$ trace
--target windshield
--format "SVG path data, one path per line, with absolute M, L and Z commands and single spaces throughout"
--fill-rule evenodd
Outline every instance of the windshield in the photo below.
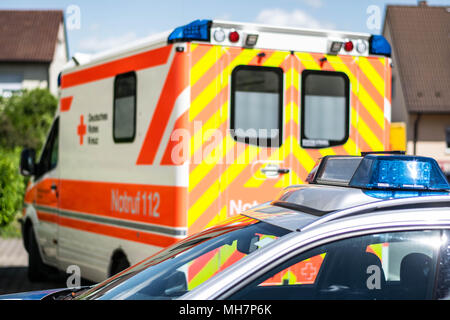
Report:
M 131 300 L 164 299 L 174 299 L 188 292 L 241 259 L 271 242 L 288 233 L 288 230 L 264 222 L 241 216 L 220 226 L 206 230 L 188 238 L 165 250 L 112 277 L 79 296 L 80 299 Z

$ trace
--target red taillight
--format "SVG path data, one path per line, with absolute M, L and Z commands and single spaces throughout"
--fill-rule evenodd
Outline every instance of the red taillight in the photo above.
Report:
M 352 41 L 349 41 L 345 42 L 344 46 L 344 50 L 348 52 L 353 50 L 354 46 Z
M 235 43 L 233 42 L 238 42 L 240 37 L 238 32 L 237 31 L 233 31 L 229 33 L 229 41 Z

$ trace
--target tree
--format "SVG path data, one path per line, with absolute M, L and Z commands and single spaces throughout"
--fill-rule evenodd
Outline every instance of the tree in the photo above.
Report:
M 38 150 L 41 148 L 52 122 L 57 105 L 57 99 L 46 89 L 36 89 L 29 91 L 25 90 L 8 98 L 2 98 L 0 101 L 0 146 L 7 149 L 12 150 L 18 147 L 30 147 Z

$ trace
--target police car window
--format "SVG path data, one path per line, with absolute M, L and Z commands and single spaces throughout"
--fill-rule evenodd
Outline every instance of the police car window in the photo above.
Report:
M 441 240 L 441 233 L 437 230 L 431 231 L 419 231 L 384 233 L 351 238 L 330 243 L 305 252 L 279 265 L 228 298 L 232 300 L 250 299 L 261 300 L 273 299 L 292 300 L 315 299 L 319 300 L 338 299 L 431 299 L 435 282 L 437 261 Z
M 117 278 L 112 278 L 98 285 L 81 297 L 88 299 L 122 299 L 129 300 L 160 299 L 174 299 L 188 292 L 240 260 L 288 233 L 288 230 L 255 220 L 247 218 L 243 221 L 208 229 L 197 235 L 161 252 L 155 256 L 138 264 L 124 274 Z
M 349 115 L 350 111 L 349 102 L 349 80 L 345 73 L 339 72 L 308 70 L 302 71 L 301 96 L 301 146 L 307 148 L 320 148 L 343 144 L 347 141 L 349 133 Z
M 282 129 L 282 104 L 283 82 L 283 70 L 280 68 L 252 66 L 238 66 L 232 71 L 231 96 L 231 116 L 230 125 L 231 133 L 235 140 L 255 145 L 275 147 L 281 145 Z
M 438 271 L 435 298 L 438 299 L 450 300 L 450 230 L 444 230 L 441 239 L 442 244 L 440 250 L 439 256 L 440 258 L 438 266 Z
M 113 137 L 115 142 L 132 142 L 134 139 L 136 128 L 135 129 L 136 121 L 136 75 L 133 71 L 129 73 L 123 74 L 116 76 L 114 86 L 114 95 L 113 118 Z
M 314 284 L 317 278 L 317 276 L 320 270 L 325 257 L 327 253 L 322 253 L 301 261 L 284 269 L 266 280 L 257 286 L 274 286 L 299 285 Z

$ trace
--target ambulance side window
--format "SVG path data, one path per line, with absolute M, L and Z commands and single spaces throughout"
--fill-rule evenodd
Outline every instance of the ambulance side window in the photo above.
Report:
M 116 76 L 114 84 L 114 95 L 113 118 L 113 134 L 114 142 L 118 143 L 127 142 L 132 142 L 134 139 L 136 131 L 136 82 L 137 84 L 135 72 L 128 72 L 130 73 L 121 74 Z
M 232 73 L 231 88 L 231 98 L 230 127 L 232 136 L 237 141 L 262 146 L 277 147 L 281 145 L 282 133 L 283 74 L 282 68 L 253 66 L 246 66 L 242 65 L 235 68 Z
M 348 140 L 349 134 L 349 116 L 350 112 L 349 91 L 349 79 L 345 73 L 339 72 L 311 70 L 304 70 L 302 74 L 301 95 L 301 145 L 305 148 L 322 148 L 344 144 Z
M 56 168 L 58 160 L 58 144 L 59 122 L 59 118 L 56 118 L 49 134 L 36 169 L 35 179 L 37 179 L 52 169 Z

